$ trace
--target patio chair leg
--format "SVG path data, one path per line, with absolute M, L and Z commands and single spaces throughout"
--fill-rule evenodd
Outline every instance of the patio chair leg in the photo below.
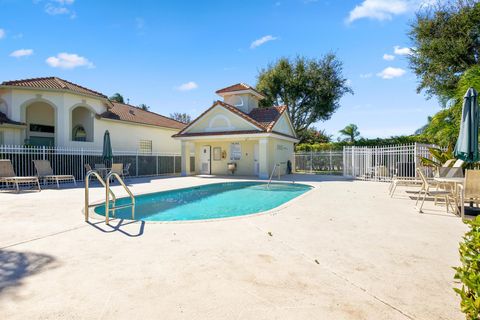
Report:
M 39 180 L 36 181 L 36 182 L 38 189 L 38 191 L 41 191 L 41 189 Z
M 16 190 L 17 193 L 21 192 L 20 191 L 19 187 L 19 183 L 17 182 L 15 182 Z
M 390 196 L 393 197 L 395 193 L 397 187 L 397 183 L 395 183 L 392 190 L 391 191 Z
M 426 191 L 423 196 L 423 198 L 419 209 L 419 213 L 420 213 L 424 212 L 422 211 L 423 207 L 427 194 Z
M 58 178 L 56 179 L 57 189 L 59 189 L 59 179 Z
M 73 178 L 74 185 L 76 186 L 76 180 L 77 179 Z
M 419 201 L 422 194 L 422 191 L 424 190 L 420 190 L 417 195 L 417 199 L 415 205 L 416 206 L 417 206 Z

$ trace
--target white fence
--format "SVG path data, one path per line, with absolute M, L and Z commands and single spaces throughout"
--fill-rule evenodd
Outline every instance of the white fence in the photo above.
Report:
M 395 175 L 405 177 L 415 177 L 417 168 L 421 167 L 421 157 L 432 158 L 427 148 L 435 146 L 415 143 L 414 144 L 371 147 L 344 147 L 343 154 L 343 175 L 358 179 L 376 181 L 389 181 Z M 431 168 L 423 168 L 428 176 L 432 175 Z
M 52 147 L 34 147 L 20 146 L 0 145 L 0 159 L 10 159 L 18 176 L 31 176 L 36 174 L 34 167 L 33 160 L 49 160 L 55 174 L 65 174 L 74 175 L 78 181 L 83 180 L 86 172 L 85 164 L 89 164 L 93 168 L 95 164 L 104 163 L 101 149 L 79 149 Z M 137 151 L 121 151 L 113 150 L 113 163 L 123 163 L 125 167 L 130 162 L 129 175 L 133 177 L 164 175 L 172 175 L 181 173 L 181 158 L 180 154 L 166 153 L 140 153 Z M 191 166 L 191 171 L 195 171 L 194 167 L 195 163 L 193 156 L 190 162 Z
M 333 150 L 331 151 L 307 152 L 295 153 L 295 171 L 298 173 L 328 174 L 343 175 L 343 167 L 344 163 L 343 158 L 343 151 L 335 151 Z

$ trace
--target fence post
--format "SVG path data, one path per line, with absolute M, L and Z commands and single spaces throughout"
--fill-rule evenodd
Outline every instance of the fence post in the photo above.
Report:
M 136 152 L 136 177 L 138 177 L 139 171 L 139 165 L 138 160 L 139 158 L 138 153 L 138 149 Z
M 329 171 L 333 171 L 332 166 L 332 151 L 330 148 L 329 153 Z
M 417 177 L 417 169 L 418 165 L 417 152 L 417 142 L 415 142 L 414 145 L 414 171 L 415 171 L 414 173 L 414 177 Z
M 157 153 L 156 160 L 156 175 L 159 175 L 158 170 L 158 164 L 159 156 Z
M 84 159 L 84 150 L 85 149 L 81 148 L 81 165 L 80 172 L 81 174 L 80 177 L 82 181 L 84 177 L 83 172 L 85 166 Z
M 45 148 L 47 147 L 43 146 L 42 147 L 42 160 L 46 160 L 46 149 Z
M 313 151 L 310 151 L 310 174 L 314 173 L 313 172 Z
M 353 146 L 351 147 L 352 157 L 352 177 L 355 178 L 355 146 Z
M 177 156 L 173 155 L 173 174 L 176 174 L 176 157 Z

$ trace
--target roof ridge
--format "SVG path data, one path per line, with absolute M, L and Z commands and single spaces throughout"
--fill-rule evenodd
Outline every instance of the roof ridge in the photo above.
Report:
M 64 83 L 66 82 L 61 81 L 63 80 L 57 77 L 53 77 L 53 80 L 59 84 L 63 89 L 68 89 L 68 86 Z

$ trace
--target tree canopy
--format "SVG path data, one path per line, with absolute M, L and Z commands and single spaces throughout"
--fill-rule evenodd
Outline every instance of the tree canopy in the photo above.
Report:
M 305 57 L 298 57 L 294 59 L 282 58 L 259 72 L 256 88 L 267 97 L 261 101 L 261 107 L 268 107 L 274 105 L 287 105 L 289 114 L 294 128 L 299 136 L 311 125 L 318 121 L 328 120 L 339 106 L 339 101 L 346 93 L 354 93 L 347 83 L 347 79 L 343 75 L 343 65 L 334 54 L 330 53 L 318 59 L 309 59 Z
M 191 122 L 191 116 L 186 113 L 182 113 L 176 112 L 170 114 L 170 118 L 171 118 L 177 121 L 187 124 Z
M 141 110 L 149 111 L 150 107 L 147 105 L 143 103 L 139 105 L 138 104 L 138 108 L 143 109 Z
M 472 87 L 480 92 L 480 64 L 466 71 L 460 78 L 451 99 L 451 106 L 443 109 L 433 116 L 430 122 L 423 131 L 422 136 L 432 142 L 443 146 L 454 145 L 458 137 L 460 126 L 463 102 L 463 98 L 468 88 Z
M 126 103 L 124 102 L 124 98 L 120 93 L 117 93 L 113 94 L 110 98 L 109 96 L 109 100 L 120 103 Z
M 449 99 L 455 93 L 459 79 L 466 70 L 479 63 L 480 45 L 480 3 L 476 0 L 451 0 L 446 3 L 440 2 L 433 6 L 429 6 L 417 13 L 416 18 L 410 26 L 409 36 L 413 43 L 412 53 L 409 57 L 410 66 L 419 79 L 418 92 L 425 91 L 428 96 L 435 95 L 444 101 Z
M 326 143 L 331 142 L 331 135 L 327 134 L 324 130 L 319 130 L 314 127 L 312 127 L 305 130 L 300 138 L 301 139 L 300 143 L 314 144 L 319 143 Z

